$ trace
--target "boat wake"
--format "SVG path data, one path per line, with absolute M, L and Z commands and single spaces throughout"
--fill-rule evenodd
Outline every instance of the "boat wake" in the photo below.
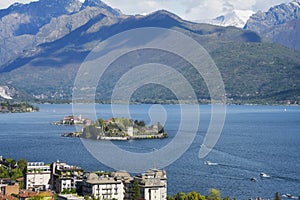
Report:
M 212 162 L 208 161 L 205 161 L 204 164 L 207 165 L 212 166 L 216 166 L 220 164 Z

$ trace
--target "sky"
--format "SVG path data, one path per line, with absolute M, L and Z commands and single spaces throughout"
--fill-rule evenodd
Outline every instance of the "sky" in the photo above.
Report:
M 159 10 L 164 9 L 172 12 L 184 19 L 192 21 L 201 21 L 205 19 L 213 19 L 229 11 L 238 10 L 251 10 L 255 12 L 259 10 L 263 11 L 267 11 L 269 7 L 276 5 L 286 2 L 289 2 L 293 0 L 102 0 L 106 3 L 112 7 L 120 9 L 124 14 L 147 14 Z M 34 0 L 0 0 L 0 9 L 6 8 L 15 2 L 26 3 Z

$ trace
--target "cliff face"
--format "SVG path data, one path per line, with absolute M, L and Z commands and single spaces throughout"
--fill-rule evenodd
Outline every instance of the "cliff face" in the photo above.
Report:
M 265 36 L 275 42 L 296 50 L 300 51 L 300 41 L 298 38 L 300 34 L 300 1 L 295 1 L 288 3 L 279 5 L 271 8 L 266 12 L 259 12 L 251 16 L 243 29 L 255 31 L 261 35 Z

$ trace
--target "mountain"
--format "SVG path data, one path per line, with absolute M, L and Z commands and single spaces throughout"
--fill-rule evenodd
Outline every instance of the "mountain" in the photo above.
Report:
M 274 103 L 299 102 L 300 84 L 300 53 L 267 41 L 255 32 L 234 27 L 223 27 L 186 21 L 167 11 L 163 10 L 152 13 L 146 16 L 126 16 L 117 12 L 113 12 L 107 7 L 103 8 L 101 2 L 97 0 L 91 4 L 97 7 L 88 6 L 84 3 L 77 6 L 72 6 L 73 11 L 69 13 L 52 17 L 41 25 L 36 33 L 31 33 L 31 37 L 36 39 L 31 43 L 31 48 L 27 47 L 18 53 L 11 59 L 0 66 L 0 82 L 2 86 L 11 85 L 19 91 L 25 92 L 38 99 L 71 99 L 76 74 L 81 64 L 94 47 L 100 42 L 112 36 L 127 30 L 143 27 L 162 27 L 182 32 L 201 44 L 211 55 L 219 69 L 224 81 L 229 102 Z M 165 52 L 148 49 L 140 53 L 132 52 L 114 62 L 106 72 L 104 78 L 100 80 L 97 90 L 97 99 L 104 100 L 109 100 L 114 86 L 124 73 L 132 69 L 132 65 L 137 66 L 142 63 L 159 63 L 171 66 L 183 75 L 190 82 L 196 93 L 197 97 L 205 102 L 209 100 L 208 88 L 201 77 L 186 61 L 174 62 L 172 54 Z M 138 102 L 147 102 L 172 101 L 176 98 L 172 92 L 161 86 L 150 84 L 142 87 L 135 92 L 132 99 Z M 31 3 L 26 6 L 41 5 L 40 9 L 46 12 L 42 15 L 49 16 L 50 9 L 46 9 L 47 4 L 35 4 Z M 15 49 L 22 42 L 18 39 L 19 35 L 11 34 L 11 40 L 15 39 Z M 8 13 L 1 18 L 11 17 L 12 13 L 8 12 L 12 7 L 4 11 Z M 27 17 L 36 18 L 26 13 Z M 21 7 L 25 5 L 12 6 Z M 27 36 L 27 33 L 20 36 Z
M 100 14 L 117 17 L 122 16 L 119 11 L 115 10 L 98 0 L 87 0 L 83 3 L 77 0 L 41 0 L 36 2 L 32 2 L 28 4 L 15 3 L 8 8 L 0 11 L 0 65 L 1 65 L 17 58 L 26 51 L 34 51 L 34 47 L 46 42 L 51 42 L 61 38 L 81 26 L 85 24 L 90 20 Z
M 299 0 L 293 1 L 289 3 L 280 4 L 271 8 L 266 12 L 258 12 L 250 17 L 245 26 L 244 29 L 254 31 L 268 38 L 274 42 L 278 43 L 293 49 L 300 51 L 300 40 L 298 39 L 300 34 L 300 1 Z
M 254 12 L 250 10 L 234 10 L 217 17 L 217 18 L 211 20 L 207 20 L 204 22 L 211 24 L 221 26 L 234 26 L 239 28 L 243 28 L 249 18 Z

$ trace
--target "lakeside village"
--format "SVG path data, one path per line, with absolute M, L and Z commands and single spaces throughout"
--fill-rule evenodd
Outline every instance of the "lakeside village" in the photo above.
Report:
M 12 159 L 3 159 L 0 155 L 0 200 L 14 200 L 18 199 L 23 200 L 27 199 L 38 200 L 51 200 L 55 199 L 60 200 L 109 200 L 131 200 L 135 199 L 154 200 L 163 200 L 167 199 L 167 178 L 166 171 L 162 170 L 154 169 L 149 170 L 142 174 L 131 176 L 127 171 L 103 172 L 90 172 L 84 171 L 81 167 L 70 165 L 64 162 L 57 161 L 50 164 L 45 164 L 42 162 L 28 162 L 23 159 L 17 162 Z
M 4 102 L 0 102 L 0 113 L 17 113 L 34 112 L 39 111 L 39 107 L 31 105 L 32 104 L 26 103 L 19 103 L 13 102 L 15 103 Z
M 144 121 L 133 120 L 126 118 L 112 118 L 107 120 L 99 119 L 94 122 L 86 118 L 79 116 L 78 117 L 72 116 L 67 116 L 62 120 L 52 123 L 58 125 L 73 125 L 82 126 L 82 132 L 76 132 L 66 133 L 61 136 L 68 137 L 79 137 L 87 139 L 102 140 L 122 140 L 145 139 L 162 139 L 168 137 L 167 133 L 165 131 L 163 126 L 159 122 L 154 125 L 146 126 Z
M 125 171 L 103 172 L 105 171 L 88 172 L 78 166 L 70 165 L 64 162 L 57 161 L 50 164 L 44 164 L 44 162 L 27 162 L 24 158 L 17 161 L 10 158 L 5 159 L 0 155 L 0 200 L 232 200 L 228 197 L 222 198 L 219 190 L 215 189 L 211 189 L 209 195 L 204 196 L 194 191 L 186 194 L 183 192 L 178 193 L 173 196 L 167 196 L 167 175 L 165 170 L 155 169 L 151 169 L 141 174 L 131 175 Z M 293 199 L 298 199 L 294 195 L 286 194 L 281 197 Z M 280 200 L 281 196 L 276 192 L 274 200 Z M 254 199 L 250 198 L 248 200 L 265 200 L 259 197 Z

